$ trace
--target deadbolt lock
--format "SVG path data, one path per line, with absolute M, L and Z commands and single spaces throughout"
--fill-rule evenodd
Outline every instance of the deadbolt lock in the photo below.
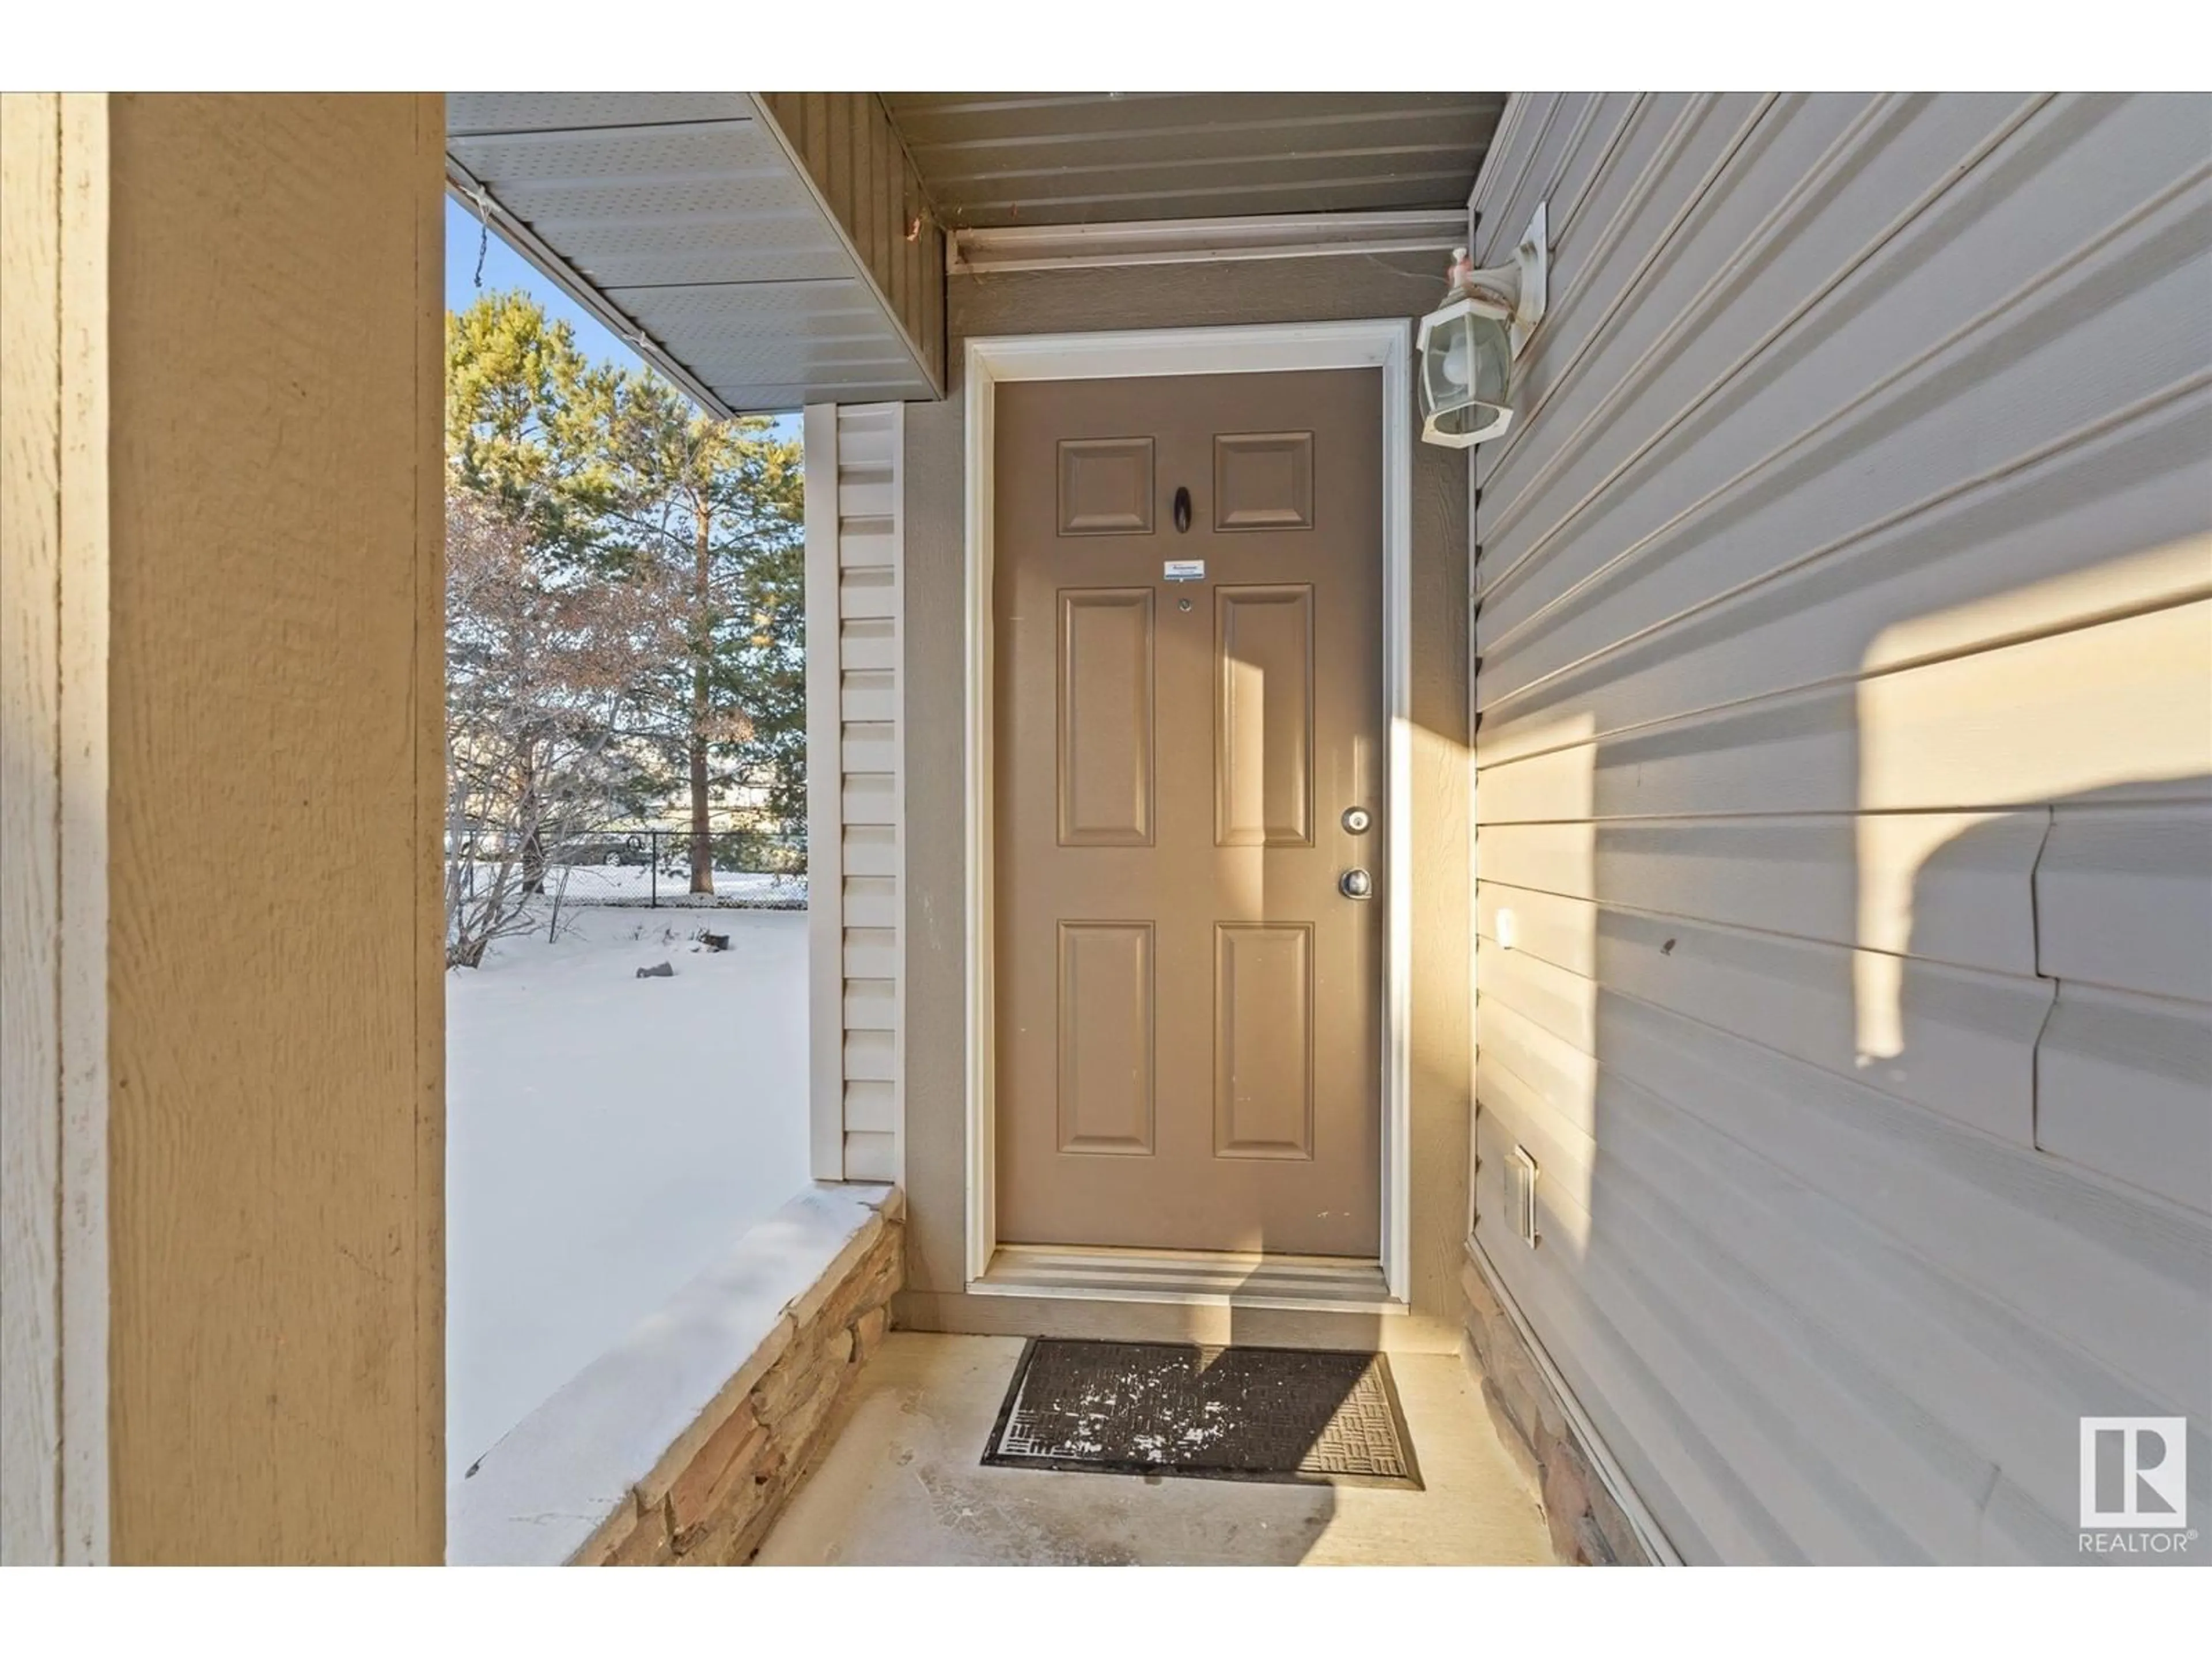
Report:
M 1340 817 L 1341 825 L 1346 832 L 1356 836 L 1364 834 L 1372 825 L 1372 816 L 1364 807 L 1352 806 L 1345 810 Z
M 1364 900 L 1371 896 L 1373 883 L 1370 872 L 1364 868 L 1354 867 L 1345 871 L 1340 878 L 1339 888 L 1344 896 L 1356 900 Z

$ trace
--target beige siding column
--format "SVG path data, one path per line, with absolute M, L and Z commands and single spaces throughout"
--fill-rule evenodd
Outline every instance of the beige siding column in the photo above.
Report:
M 106 647 L 104 489 L 88 489 L 81 433 L 100 410 L 84 318 L 100 299 L 95 248 L 105 233 L 105 191 L 84 187 L 100 162 L 98 100 L 19 94 L 0 96 L 0 1563 L 42 1565 L 103 1559 L 106 1552 L 104 1165 L 105 1100 L 104 744 Z
M 8 1554 L 127 1561 L 435 1561 L 443 1555 L 442 986 L 438 901 L 442 707 L 441 101 L 433 97 L 156 97 L 11 101 L 5 147 L 11 301 L 17 280 L 19 185 L 58 178 L 54 344 L 19 361 L 11 303 L 8 389 Z M 20 1425 L 11 1402 L 18 1375 L 57 1379 Z M 56 1259 L 20 1282 L 12 1261 L 22 1230 Z M 17 1010 L 28 1011 L 36 1046 L 17 1051 Z

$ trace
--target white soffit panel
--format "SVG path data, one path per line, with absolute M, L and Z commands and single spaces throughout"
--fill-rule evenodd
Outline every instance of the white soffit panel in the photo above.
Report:
M 564 289 L 695 397 L 719 412 L 792 409 L 807 402 L 932 397 L 927 377 L 748 93 L 459 93 L 448 96 L 447 173 L 453 191 Z

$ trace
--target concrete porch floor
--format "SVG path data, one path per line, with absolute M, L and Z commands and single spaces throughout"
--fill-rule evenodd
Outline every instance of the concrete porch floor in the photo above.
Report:
M 892 1333 L 861 1372 L 824 1458 L 794 1495 L 757 1557 L 757 1565 L 1535 1565 L 1554 1560 L 1535 1494 L 1498 1441 L 1471 1375 L 1455 1355 L 1392 1354 L 1390 1364 L 1426 1491 L 1310 1486 L 983 1468 L 979 1461 L 1023 1346 L 1019 1339 Z

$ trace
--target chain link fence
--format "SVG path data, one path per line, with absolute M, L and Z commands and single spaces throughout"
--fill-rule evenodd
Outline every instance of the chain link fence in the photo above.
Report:
M 548 842 L 541 854 L 544 895 L 562 906 L 627 906 L 655 908 L 733 908 L 804 910 L 808 903 L 805 833 L 751 827 L 711 832 L 706 838 L 714 890 L 698 894 L 690 890 L 695 836 L 690 831 L 649 826 L 614 826 Z M 460 854 L 463 871 L 495 860 L 498 852 L 489 845 L 473 842 Z M 537 860 L 523 859 L 526 870 Z

